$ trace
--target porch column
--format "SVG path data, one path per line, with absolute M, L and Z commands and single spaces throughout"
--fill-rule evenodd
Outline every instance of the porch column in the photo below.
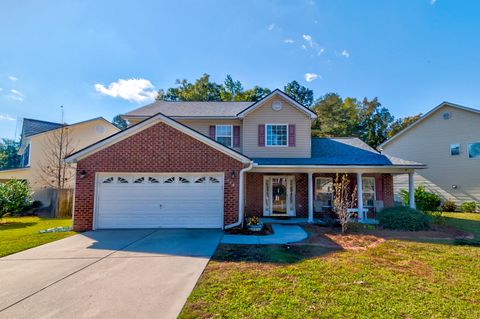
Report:
M 308 221 L 309 223 L 313 223 L 313 174 L 314 173 L 310 172 L 308 174 Z
M 415 199 L 414 180 L 414 172 L 410 172 L 409 174 L 408 172 L 409 178 L 409 207 L 415 209 L 416 207 L 415 203 Z
M 361 221 L 365 221 L 367 216 L 364 216 L 363 209 L 363 198 L 362 179 L 362 173 L 357 173 L 357 201 L 358 215 Z

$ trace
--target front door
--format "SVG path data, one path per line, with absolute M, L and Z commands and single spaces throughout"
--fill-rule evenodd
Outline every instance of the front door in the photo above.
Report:
M 294 176 L 264 176 L 264 216 L 295 216 L 295 180 Z

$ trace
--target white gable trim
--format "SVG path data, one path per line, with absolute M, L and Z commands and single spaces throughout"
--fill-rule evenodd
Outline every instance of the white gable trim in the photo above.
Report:
M 383 147 L 391 142 L 401 135 L 408 131 L 422 122 L 438 110 L 442 108 L 447 106 L 455 108 L 469 112 L 474 112 L 472 113 L 480 114 L 480 110 L 475 109 L 448 102 L 442 102 L 442 103 L 431 110 L 425 114 L 416 121 L 407 127 L 397 133 L 389 139 L 384 142 L 377 147 L 380 149 L 384 148 Z
M 123 140 L 140 132 L 160 122 L 162 122 L 196 139 L 229 156 L 238 160 L 243 163 L 250 163 L 250 159 L 239 153 L 217 142 L 194 130 L 187 127 L 160 113 L 159 113 L 125 130 L 115 134 L 89 146 L 65 158 L 65 162 L 74 163 L 97 152 Z
M 296 101 L 280 90 L 277 89 L 262 99 L 251 105 L 244 110 L 237 114 L 238 118 L 242 119 L 249 113 L 255 110 L 263 105 L 267 101 L 275 96 L 279 96 L 283 98 L 293 105 L 296 108 L 300 111 L 306 114 L 311 119 L 317 118 L 316 113 L 307 108 Z

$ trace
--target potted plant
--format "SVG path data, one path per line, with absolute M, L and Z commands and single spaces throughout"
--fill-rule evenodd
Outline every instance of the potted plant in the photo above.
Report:
M 251 231 L 257 232 L 262 230 L 263 228 L 263 223 L 261 222 L 260 221 L 258 217 L 254 216 L 248 219 L 247 228 Z

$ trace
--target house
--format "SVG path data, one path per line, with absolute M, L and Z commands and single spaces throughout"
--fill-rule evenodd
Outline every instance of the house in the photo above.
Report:
M 19 153 L 22 157 L 21 167 L 17 168 L 0 171 L 0 181 L 13 179 L 26 180 L 32 189 L 34 199 L 41 201 L 44 206 L 49 206 L 52 198 L 52 191 L 48 181 L 44 180 L 49 177 L 44 173 L 45 167 L 50 165 L 51 156 L 55 156 L 56 151 L 51 149 L 58 143 L 54 140 L 58 137 L 58 132 L 63 128 L 68 130 L 66 141 L 59 145 L 64 145 L 68 144 L 67 149 L 72 152 L 83 148 L 91 144 L 107 137 L 119 131 L 115 126 L 103 118 L 99 117 L 90 120 L 68 125 L 64 124 L 25 118 L 22 125 L 21 142 Z M 66 183 L 68 187 L 73 188 L 73 178 Z M 72 172 L 74 176 L 74 168 Z
M 427 164 L 428 169 L 417 171 L 415 179 L 415 186 L 424 185 L 428 191 L 437 193 L 445 200 L 454 200 L 459 204 L 466 201 L 480 202 L 480 110 L 467 107 L 447 102 L 444 102 L 434 108 L 408 127 L 401 131 L 385 142 L 380 147 L 383 153 Z M 398 198 L 401 189 L 408 189 L 406 179 L 402 176 L 395 176 L 394 181 L 394 191 Z
M 127 129 L 72 154 L 66 160 L 77 164 L 74 217 L 74 229 L 78 231 L 105 228 L 153 228 L 157 227 L 216 228 L 230 228 L 240 225 L 246 216 L 303 218 L 311 222 L 331 209 L 333 180 L 337 173 L 347 173 L 357 187 L 360 221 L 366 221 L 374 211 L 393 205 L 392 174 L 408 174 L 412 179 L 414 170 L 425 165 L 380 154 L 356 138 L 311 138 L 311 123 L 317 115 L 278 89 L 259 101 L 255 102 L 173 102 L 159 101 L 124 114 L 124 118 L 132 124 Z

